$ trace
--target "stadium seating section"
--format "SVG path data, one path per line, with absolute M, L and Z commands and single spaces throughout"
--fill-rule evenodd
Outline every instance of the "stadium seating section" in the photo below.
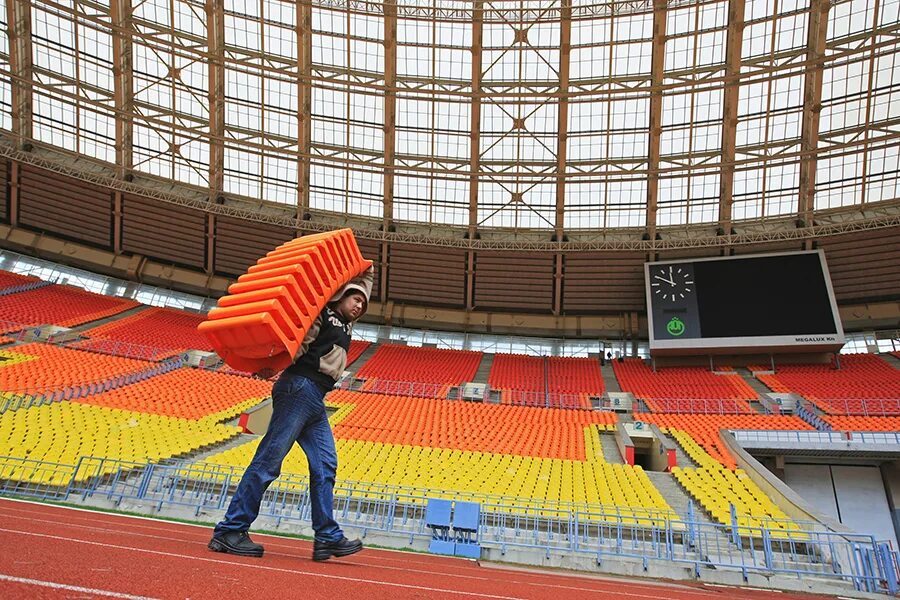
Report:
M 131 359 L 65 348 L 51 345 L 33 343 L 9 347 L 0 351 L 0 357 L 14 360 L 0 362 L 0 390 L 11 392 L 34 392 L 53 391 L 72 386 L 100 382 L 114 377 L 141 372 L 151 367 L 152 363 Z
M 637 398 L 643 400 L 652 412 L 739 414 L 754 413 L 747 401 L 758 397 L 755 391 L 737 374 L 718 375 L 699 367 L 662 368 L 655 372 L 643 360 L 629 358 L 622 362 L 614 361 L 613 366 L 618 381 L 623 391 L 630 392 Z
M 473 405 L 441 400 L 381 396 L 340 391 L 329 396 L 328 402 L 342 408 L 332 417 L 338 454 L 340 480 L 386 484 L 431 491 L 433 495 L 451 498 L 472 497 L 502 509 L 517 506 L 538 512 L 569 503 L 607 507 L 598 510 L 618 512 L 631 522 L 676 516 L 640 467 L 606 463 L 601 452 L 599 434 L 613 426 L 615 417 L 607 414 L 522 407 Z M 254 453 L 259 441 L 254 440 L 206 459 L 208 464 L 245 467 Z M 283 472 L 307 474 L 305 459 L 298 448 L 289 453 Z
M 129 385 L 105 392 L 86 396 L 76 400 L 82 403 L 193 420 L 207 419 L 216 422 L 235 417 L 245 410 L 257 404 L 271 394 L 271 383 L 241 376 L 189 368 L 181 368 Z
M 0 290 L 21 286 L 23 285 L 40 281 L 38 278 L 33 277 L 0 270 Z
M 489 385 L 494 389 L 501 389 L 501 401 L 505 404 L 575 408 L 590 408 L 589 396 L 603 394 L 605 388 L 598 360 L 590 358 L 542 357 L 502 354 L 495 354 L 488 380 Z
M 392 382 L 415 382 L 447 387 L 472 380 L 482 359 L 482 354 L 478 352 L 450 350 L 424 347 L 420 348 L 391 344 L 382 344 L 357 373 L 357 377 L 367 379 L 366 389 L 390 393 Z M 434 395 L 441 395 L 441 391 L 436 391 Z
M 156 348 L 171 351 L 162 355 L 171 355 L 183 350 L 194 349 L 208 351 L 212 351 L 212 347 L 206 338 L 197 331 L 197 327 L 204 317 L 198 314 L 166 308 L 148 307 L 135 314 L 125 317 L 86 331 L 84 335 L 93 339 L 81 343 L 79 346 L 90 348 L 97 344 L 99 339 Z
M 729 469 L 737 468 L 734 459 L 725 447 L 719 435 L 720 429 L 779 430 L 812 430 L 812 426 L 796 416 L 760 415 L 719 415 L 651 414 L 640 414 L 640 420 L 658 425 L 664 431 L 684 431 L 694 440 L 714 459 Z
M 239 428 L 208 422 L 199 422 L 163 416 L 92 406 L 71 402 L 59 402 L 21 410 L 9 411 L 0 414 L 0 457 L 28 458 L 54 463 L 75 465 L 82 456 L 104 457 L 138 462 L 157 461 L 192 452 L 224 441 L 238 434 Z M 59 475 L 33 467 L 24 467 L 20 461 L 5 461 L 0 458 L 0 478 L 55 485 L 62 485 L 69 482 L 55 480 Z M 105 472 L 114 469 L 110 464 Z
M 864 431 L 887 432 L 900 432 L 900 416 L 877 416 L 873 417 L 861 416 L 831 415 L 823 415 L 823 420 L 831 426 L 833 430 L 842 431 Z
M 900 371 L 878 356 L 866 354 L 849 354 L 840 356 L 840 368 L 836 369 L 829 365 L 790 365 L 778 366 L 775 375 L 761 374 L 757 377 L 775 392 L 796 393 L 813 402 L 824 412 L 836 415 L 900 415 Z
M 72 327 L 114 315 L 137 306 L 138 303 L 125 299 L 91 293 L 81 289 L 63 285 L 50 285 L 36 289 L 5 295 L 0 305 L 0 328 L 4 331 L 11 331 L 19 328 L 9 324 L 3 326 L 3 322 L 24 325 L 37 325 L 50 324 L 67 327 Z

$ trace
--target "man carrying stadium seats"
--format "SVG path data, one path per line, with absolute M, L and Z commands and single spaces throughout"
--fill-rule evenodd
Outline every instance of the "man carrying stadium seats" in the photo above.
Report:
M 324 395 L 333 387 L 345 368 L 353 323 L 365 313 L 373 286 L 374 270 L 371 265 L 367 271 L 341 288 L 312 324 L 294 361 L 281 375 L 273 387 L 272 396 L 273 413 L 268 429 L 241 480 L 223 519 L 216 525 L 213 537 L 208 546 L 211 550 L 246 556 L 262 557 L 265 548 L 250 539 L 248 530 L 258 515 L 262 498 L 267 488 L 280 474 L 283 461 L 295 441 L 308 457 L 312 524 L 315 534 L 313 560 L 319 561 L 351 555 L 363 549 L 361 540 L 347 540 L 333 516 L 333 494 L 337 465 L 335 443 L 324 406 Z M 274 374 L 264 369 L 257 376 L 267 378 Z

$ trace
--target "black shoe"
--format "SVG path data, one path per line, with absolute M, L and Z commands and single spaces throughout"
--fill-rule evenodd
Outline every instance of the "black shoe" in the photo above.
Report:
M 338 557 L 345 557 L 357 553 L 363 549 L 363 543 L 358 539 L 350 541 L 344 536 L 340 540 L 333 542 L 322 542 L 318 540 L 314 541 L 313 555 L 312 557 L 314 561 L 322 561 L 327 560 L 333 556 Z
M 243 556 L 262 557 L 264 552 L 264 547 L 253 542 L 246 531 L 231 531 L 222 533 L 216 533 L 208 544 L 208 548 L 214 551 L 228 553 Z

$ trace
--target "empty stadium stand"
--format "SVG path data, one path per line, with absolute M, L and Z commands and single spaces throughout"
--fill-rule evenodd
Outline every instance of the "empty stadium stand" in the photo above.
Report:
M 2 324 L 38 325 L 51 324 L 66 327 L 73 327 L 114 315 L 140 305 L 132 300 L 96 294 L 78 288 L 62 285 L 49 285 L 43 287 L 4 296 L 0 306 L 0 333 L 13 330 L 17 327 Z
M 639 467 L 606 463 L 600 447 L 599 433 L 615 426 L 615 417 L 611 414 L 506 406 L 496 406 L 338 391 L 328 396 L 328 403 L 341 408 L 332 417 L 339 459 L 339 479 L 393 485 L 406 489 L 428 490 L 438 497 L 473 497 L 502 508 L 516 506 L 539 512 L 550 511 L 558 504 L 601 505 L 629 520 L 675 518 L 675 514 Z M 208 458 L 203 463 L 245 467 L 259 443 L 256 439 Z M 306 462 L 300 450 L 292 450 L 282 472 L 307 474 Z
M 42 281 L 35 277 L 23 275 L 7 271 L 0 270 L 0 290 L 5 290 L 11 288 L 17 287 L 31 283 Z
M 206 419 L 216 422 L 235 417 L 245 410 L 257 404 L 271 394 L 271 383 L 251 378 L 192 368 L 180 368 L 128 386 L 81 398 L 75 401 L 93 405 L 194 420 Z
M 11 392 L 27 392 L 50 391 L 76 385 L 100 382 L 115 377 L 144 371 L 151 367 L 153 363 L 132 359 L 83 351 L 45 344 L 31 343 L 0 350 L 0 356 L 14 360 L 0 362 L 0 390 Z
M 347 361 L 346 366 L 350 366 L 371 346 L 371 342 L 356 340 L 351 340 L 350 347 L 347 356 Z
M 696 367 L 663 368 L 655 372 L 641 359 L 629 358 L 622 362 L 614 361 L 613 366 L 618 381 L 623 391 L 630 392 L 637 398 L 643 400 L 652 412 L 735 414 L 755 413 L 747 401 L 759 397 L 737 373 L 717 375 L 704 368 Z
M 753 414 L 749 415 L 734 415 L 640 414 L 640 420 L 658 425 L 664 431 L 685 431 L 709 456 L 729 469 L 737 468 L 734 459 L 724 446 L 719 435 L 721 429 L 798 430 L 810 430 L 814 428 L 798 417 L 794 416 Z M 690 457 L 697 462 L 696 458 Z
M 472 380 L 482 357 L 481 352 L 450 350 L 425 347 L 410 347 L 393 344 L 381 344 L 375 353 L 357 373 L 358 378 L 371 379 L 390 382 L 413 382 L 437 384 L 455 385 Z
M 169 355 L 185 350 L 192 349 L 212 351 L 212 347 L 206 338 L 197 331 L 197 327 L 204 319 L 203 315 L 168 308 L 148 307 L 139 312 L 88 330 L 83 334 L 93 339 L 80 342 L 77 347 L 91 348 L 96 346 L 99 340 L 107 340 L 168 350 Z
M 163 416 L 81 404 L 72 402 L 59 402 L 0 414 L 0 457 L 29 458 L 51 463 L 76 465 L 82 456 L 107 457 L 126 461 L 153 462 L 187 454 L 224 441 L 239 434 L 239 428 L 226 426 L 206 421 L 200 422 Z M 24 466 L 18 461 L 7 463 L 0 458 L 0 479 L 55 485 L 68 484 L 68 478 L 61 482 L 58 472 Z
M 542 357 L 504 354 L 494 354 L 491 370 L 488 377 L 488 383 L 490 387 L 501 391 L 501 399 L 504 404 L 513 404 L 529 406 L 544 406 L 546 402 L 546 383 L 545 362 Z
M 900 415 L 900 372 L 878 356 L 867 354 L 841 354 L 839 369 L 829 365 L 788 365 L 778 366 L 776 373 L 771 375 L 761 374 L 757 377 L 775 392 L 796 393 L 811 401 L 824 412 L 835 415 L 869 415 L 873 416 Z

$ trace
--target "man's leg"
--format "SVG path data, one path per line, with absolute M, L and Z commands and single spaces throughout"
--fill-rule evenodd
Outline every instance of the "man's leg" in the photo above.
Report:
M 267 432 L 262 439 L 250 464 L 246 470 L 230 503 L 224 518 L 216 526 L 211 548 L 220 551 L 242 553 L 258 556 L 262 556 L 262 546 L 247 544 L 246 537 L 233 534 L 245 534 L 258 515 L 262 497 L 269 485 L 279 476 L 284 458 L 304 426 L 309 413 L 296 393 L 303 384 L 289 380 L 279 380 L 273 389 L 273 412 Z
M 313 528 L 315 532 L 313 559 L 318 561 L 327 559 L 333 556 L 347 556 L 362 550 L 362 543 L 358 540 L 350 541 L 345 538 L 343 532 L 333 516 L 333 495 L 337 466 L 337 457 L 333 435 L 323 405 L 321 413 L 310 418 L 297 440 L 306 454 L 309 466 L 310 480 L 310 498 Z

